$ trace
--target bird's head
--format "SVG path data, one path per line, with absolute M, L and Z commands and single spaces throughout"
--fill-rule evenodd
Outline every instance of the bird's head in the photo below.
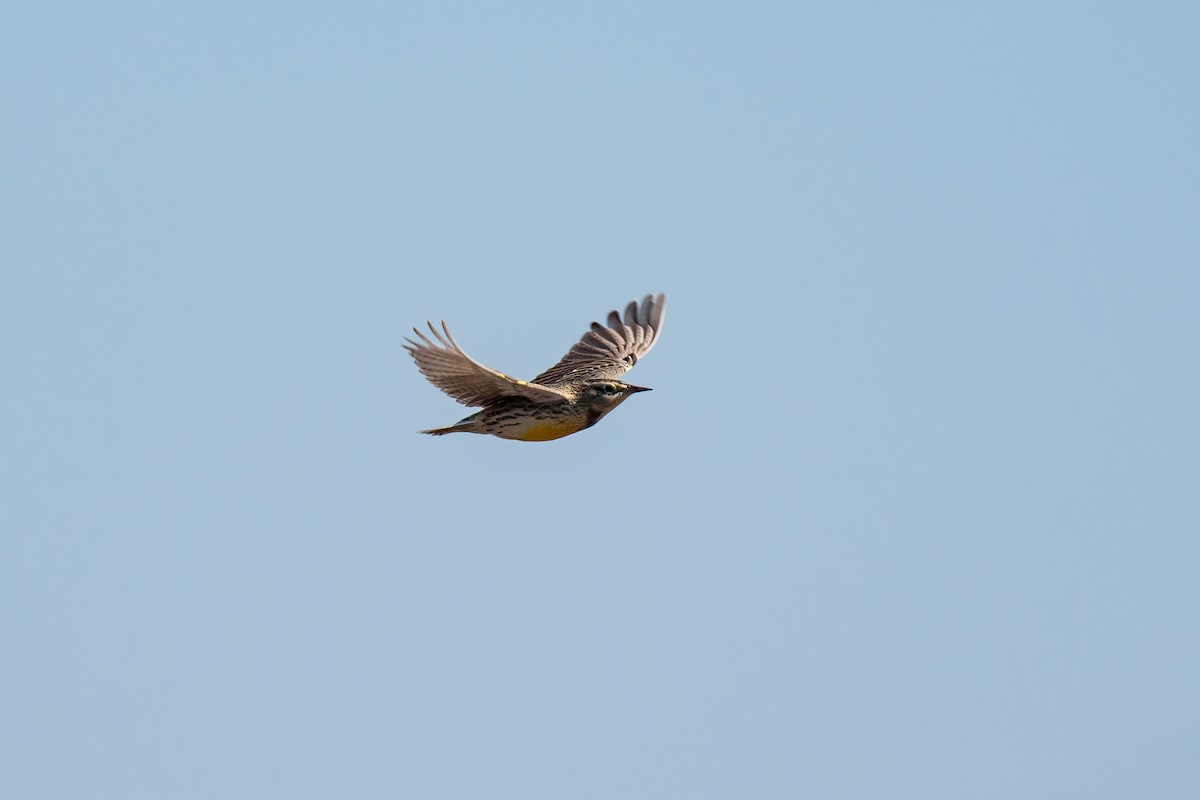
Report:
M 635 386 L 616 380 L 594 380 L 586 383 L 578 391 L 577 398 L 602 416 L 633 394 L 651 390 L 647 388 Z

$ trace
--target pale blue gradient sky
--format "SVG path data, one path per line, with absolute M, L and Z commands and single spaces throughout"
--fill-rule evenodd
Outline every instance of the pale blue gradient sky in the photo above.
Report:
M 836 4 L 198 4 L 49 2 L 10 7 L 0 28 L 0 263 L 0 506 L 2 510 L 0 747 L 6 796 L 16 798 L 1051 798 L 1200 797 L 1200 422 L 1200 13 L 1194 3 Z M 422 380 L 399 345 L 409 326 L 444 317 L 472 356 L 525 378 L 555 361 L 595 317 L 637 296 L 661 290 L 669 295 L 665 335 L 629 378 L 652 387 L 584 434 L 544 445 L 414 434 L 467 413 Z

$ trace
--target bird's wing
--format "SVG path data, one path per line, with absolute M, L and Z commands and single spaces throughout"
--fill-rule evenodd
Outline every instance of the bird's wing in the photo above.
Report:
M 624 321 L 616 310 L 610 312 L 604 325 L 594 322 L 578 343 L 556 364 L 533 379 L 537 384 L 554 385 L 584 379 L 615 379 L 627 372 L 639 359 L 651 350 L 661 331 L 664 312 L 665 294 L 645 296 L 640 305 L 635 301 L 630 302 L 624 310 Z
M 405 347 L 412 356 L 422 374 L 434 385 L 459 402 L 469 406 L 486 406 L 507 397 L 520 397 L 539 403 L 551 403 L 563 401 L 567 395 L 557 389 L 514 378 L 486 367 L 468 356 L 458 345 L 443 322 L 444 337 L 429 322 L 429 328 L 436 342 L 431 340 L 414 327 L 414 332 L 421 342 L 406 339 Z

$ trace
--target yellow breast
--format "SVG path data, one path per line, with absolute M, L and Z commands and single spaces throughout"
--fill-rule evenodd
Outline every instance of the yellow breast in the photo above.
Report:
M 579 431 L 585 427 L 584 419 L 568 417 L 560 420 L 542 421 L 535 421 L 527 427 L 509 437 L 523 441 L 547 441 L 557 439 Z

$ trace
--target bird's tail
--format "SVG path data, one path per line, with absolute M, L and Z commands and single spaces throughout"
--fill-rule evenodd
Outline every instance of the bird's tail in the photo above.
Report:
M 450 426 L 419 431 L 420 433 L 437 436 L 445 435 L 450 433 L 459 432 L 477 432 L 473 423 L 465 420 Z

